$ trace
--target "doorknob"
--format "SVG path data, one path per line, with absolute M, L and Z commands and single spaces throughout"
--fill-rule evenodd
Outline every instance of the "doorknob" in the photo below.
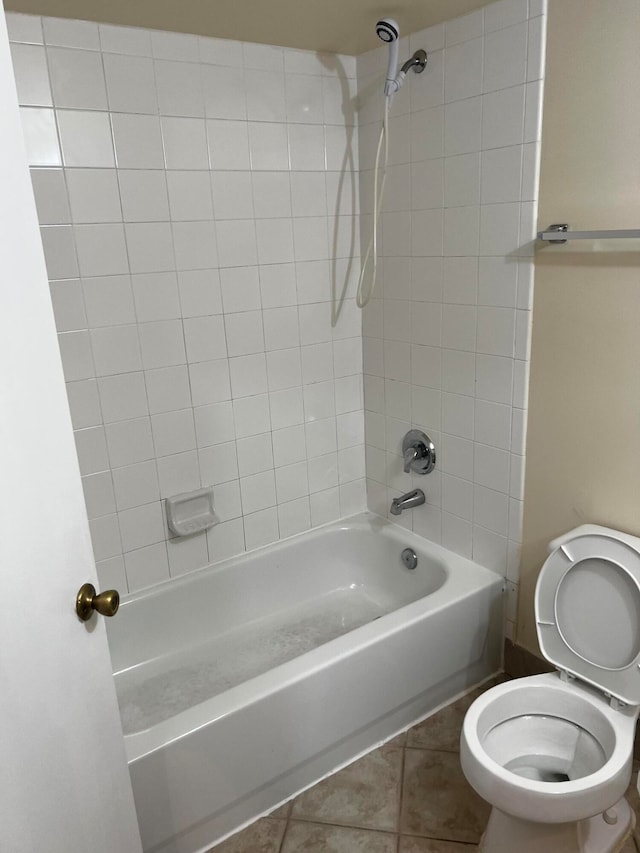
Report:
M 119 593 L 115 590 L 108 590 L 96 595 L 96 588 L 90 583 L 85 583 L 78 592 L 76 599 L 76 612 L 79 618 L 83 621 L 87 621 L 91 616 L 94 610 L 106 617 L 113 617 L 117 612 L 119 607 L 120 601 Z

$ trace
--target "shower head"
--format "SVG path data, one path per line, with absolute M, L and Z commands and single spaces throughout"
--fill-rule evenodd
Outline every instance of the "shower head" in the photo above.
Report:
M 399 26 L 393 18 L 382 18 L 376 24 L 376 33 L 381 40 L 389 45 L 389 59 L 385 85 L 385 95 L 391 95 L 396 89 L 394 84 L 397 72 L 398 54 Z
M 397 23 L 394 19 L 388 18 L 383 18 L 378 21 L 376 25 L 376 33 L 380 39 L 386 43 L 390 43 L 398 40 L 399 36 L 399 28 Z

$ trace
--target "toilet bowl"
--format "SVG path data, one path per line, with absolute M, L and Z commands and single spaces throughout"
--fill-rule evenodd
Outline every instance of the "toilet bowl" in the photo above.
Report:
M 535 605 L 538 636 L 542 652 L 559 672 L 513 680 L 488 690 L 472 704 L 465 717 L 461 736 L 460 763 L 469 783 L 493 808 L 480 848 L 485 853 L 551 853 L 612 853 L 619 851 L 635 824 L 635 817 L 623 797 L 631 776 L 635 724 L 640 710 L 640 539 L 596 525 L 585 525 L 554 541 L 537 583 Z

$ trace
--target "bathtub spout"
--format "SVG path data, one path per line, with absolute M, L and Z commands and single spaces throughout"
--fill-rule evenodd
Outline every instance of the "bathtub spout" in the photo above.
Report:
M 391 514 L 396 515 L 400 515 L 404 510 L 413 508 L 424 504 L 426 499 L 424 492 L 420 489 L 416 489 L 399 497 L 393 499 L 390 509 Z

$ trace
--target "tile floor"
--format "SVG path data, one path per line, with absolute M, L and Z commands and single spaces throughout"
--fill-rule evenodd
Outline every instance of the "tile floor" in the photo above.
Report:
M 214 848 L 212 853 L 369 853 L 473 853 L 489 816 L 489 807 L 468 785 L 460 769 L 458 751 L 460 730 L 466 709 L 482 690 L 478 689 L 308 790 L 266 817 Z M 635 785 L 636 766 L 627 796 L 638 814 L 640 803 Z M 640 835 L 638 831 L 635 842 L 631 839 L 619 853 L 639 853 Z

